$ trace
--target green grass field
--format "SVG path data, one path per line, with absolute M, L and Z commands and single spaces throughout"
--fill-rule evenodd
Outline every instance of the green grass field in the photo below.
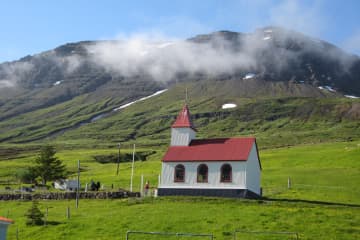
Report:
M 273 231 L 290 231 L 299 232 L 302 239 L 356 239 L 359 235 L 360 207 L 332 206 L 320 204 L 295 203 L 287 202 L 266 202 L 227 199 L 205 198 L 192 198 L 179 197 L 175 198 L 164 198 L 137 200 L 133 199 L 117 200 L 80 200 L 79 209 L 74 209 L 75 201 L 42 201 L 39 206 L 43 211 L 49 207 L 48 226 L 34 227 L 25 227 L 23 213 L 31 206 L 31 202 L 6 202 L 1 209 L 6 212 L 10 208 L 9 216 L 16 220 L 16 224 L 10 227 L 9 239 L 15 239 L 16 228 L 19 227 L 19 239 L 125 239 L 125 233 L 129 230 L 198 233 L 212 233 L 218 239 L 232 239 L 232 233 L 235 229 Z M 71 219 L 66 218 L 66 207 L 71 206 Z M 146 238 L 141 235 L 131 239 L 159 239 L 158 237 Z
M 262 165 L 262 184 L 265 201 L 231 199 L 179 197 L 112 200 L 81 200 L 79 209 L 75 209 L 75 201 L 39 201 L 41 210 L 49 209 L 48 226 L 38 227 L 26 227 L 24 213 L 31 206 L 31 202 L 14 201 L 10 202 L 0 202 L 0 215 L 7 216 L 15 220 L 15 224 L 9 228 L 9 239 L 16 239 L 16 229 L 19 229 L 19 239 L 124 239 L 127 230 L 175 232 L 212 233 L 216 239 L 233 239 L 232 232 L 237 229 L 243 230 L 299 232 L 301 239 L 357 239 L 360 235 L 360 161 L 360 141 L 328 143 L 260 150 L 260 154 Z M 116 176 L 116 164 L 98 164 L 92 157 L 93 155 L 117 153 L 115 149 L 85 149 L 79 150 L 59 149 L 57 156 L 64 161 L 70 170 L 75 171 L 77 159 L 81 160 L 82 169 L 81 180 L 87 182 L 93 179 L 102 183 L 108 188 L 113 184 L 117 188 L 129 188 L 130 180 L 130 163 L 121 163 L 120 174 Z M 146 161 L 135 163 L 134 191 L 140 188 L 140 177 L 142 173 L 152 186 L 156 186 L 161 164 L 160 160 L 165 148 L 152 148 L 157 152 Z M 13 179 L 11 173 L 30 164 L 35 153 L 26 153 L 20 158 L 1 161 L 0 179 L 4 185 L 5 179 Z M 129 239 L 176 239 L 168 237 L 134 235 Z M 254 236 L 237 234 L 238 239 L 255 239 Z M 71 209 L 71 219 L 66 219 L 66 210 L 69 205 Z M 287 189 L 287 178 L 291 177 L 292 187 Z M 258 239 L 276 239 L 267 237 Z M 130 145 L 126 151 L 131 151 Z

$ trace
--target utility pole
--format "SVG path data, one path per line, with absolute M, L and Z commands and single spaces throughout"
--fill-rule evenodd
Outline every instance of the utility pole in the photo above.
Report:
M 117 170 L 116 175 L 120 174 L 119 173 L 119 169 L 120 159 L 120 143 L 118 143 L 118 153 L 117 166 Z
M 133 146 L 133 155 L 132 162 L 131 175 L 130 190 L 131 193 L 133 190 L 133 181 L 134 169 L 135 153 L 135 143 Z
M 79 204 L 79 197 L 80 181 L 80 160 L 78 160 L 78 171 L 77 180 L 77 184 L 76 199 L 76 208 L 78 208 Z

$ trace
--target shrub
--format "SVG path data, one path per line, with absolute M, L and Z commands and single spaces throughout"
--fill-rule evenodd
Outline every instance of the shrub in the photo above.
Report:
M 108 155 L 97 155 L 93 156 L 93 157 L 95 161 L 103 164 L 110 163 L 117 163 L 118 159 L 118 154 L 112 154 Z M 146 161 L 147 157 L 157 152 L 153 151 L 147 151 L 145 152 L 139 152 L 135 153 L 135 161 Z M 125 162 L 131 162 L 132 160 L 132 154 L 130 153 L 123 153 L 125 154 L 120 154 L 120 163 Z
M 37 178 L 37 175 L 34 169 L 30 167 L 25 169 L 20 169 L 15 173 L 15 177 L 23 183 L 27 183 L 29 184 L 34 183 L 36 178 Z

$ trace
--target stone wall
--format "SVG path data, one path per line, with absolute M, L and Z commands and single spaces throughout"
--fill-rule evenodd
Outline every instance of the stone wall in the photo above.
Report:
M 6 201 L 13 200 L 55 200 L 72 199 L 76 199 L 76 192 L 46 192 L 44 193 L 4 193 L 0 194 L 0 201 L 2 200 Z M 79 192 L 79 199 L 115 199 L 131 197 L 140 197 L 140 193 L 138 192 L 116 191 L 118 192 L 98 192 Z

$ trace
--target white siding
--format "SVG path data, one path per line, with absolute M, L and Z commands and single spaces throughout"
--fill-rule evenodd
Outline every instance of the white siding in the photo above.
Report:
M 256 144 L 253 144 L 247 163 L 246 183 L 247 189 L 248 189 L 260 195 L 260 168 L 259 161 L 256 148 Z
M 215 162 L 162 162 L 162 172 L 161 183 L 160 187 L 167 188 L 214 188 L 219 189 L 223 188 L 238 189 L 246 189 L 246 185 L 245 181 L 246 177 L 245 171 L 246 167 L 246 161 L 237 162 L 233 161 L 225 162 L 227 161 L 217 161 Z M 221 166 L 224 164 L 230 164 L 232 167 L 232 182 L 226 183 L 220 182 L 220 178 Z M 206 164 L 208 167 L 208 183 L 197 183 L 197 169 L 200 164 Z M 185 168 L 185 182 L 174 182 L 174 169 L 177 164 L 182 164 Z
M 195 139 L 195 136 L 196 134 L 194 130 L 190 128 L 172 128 L 171 131 L 171 146 L 188 146 L 191 140 Z

